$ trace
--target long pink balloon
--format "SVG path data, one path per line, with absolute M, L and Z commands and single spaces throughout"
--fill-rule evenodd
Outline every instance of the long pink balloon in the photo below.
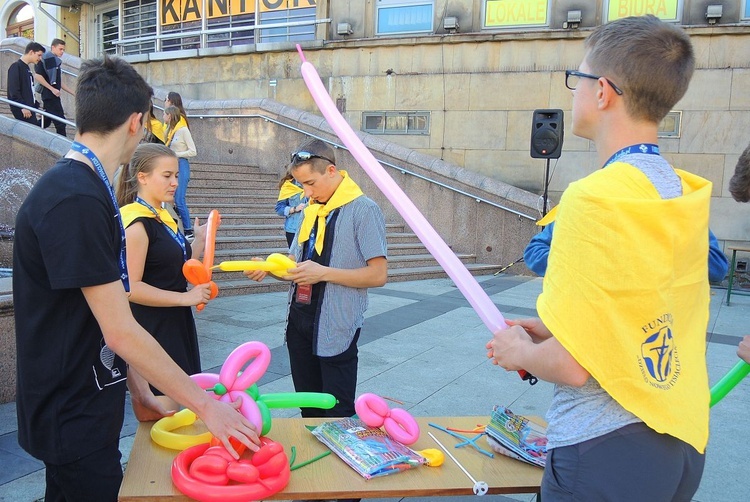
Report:
M 497 308 L 476 280 L 403 191 L 389 175 L 364 145 L 341 115 L 328 94 L 314 66 L 306 60 L 298 43 L 297 49 L 302 60 L 301 71 L 304 80 L 314 100 L 329 124 L 365 171 L 394 206 L 426 247 L 454 282 L 487 327 L 493 333 L 507 328 L 504 318 Z M 536 379 L 524 371 L 518 371 L 523 379 L 530 379 L 534 384 Z

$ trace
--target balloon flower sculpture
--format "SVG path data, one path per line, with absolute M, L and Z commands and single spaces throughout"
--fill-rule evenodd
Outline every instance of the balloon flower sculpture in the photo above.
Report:
M 261 448 L 249 458 L 234 459 L 221 444 L 208 433 L 193 435 L 173 433 L 174 429 L 193 424 L 196 420 L 196 414 L 185 408 L 173 416 L 163 418 L 155 423 L 151 430 L 151 437 L 156 443 L 168 448 L 184 450 L 176 456 L 172 466 L 172 478 L 175 485 L 182 493 L 203 502 L 239 502 L 265 499 L 282 490 L 288 484 L 291 471 L 287 457 L 282 446 L 265 437 L 261 437 Z M 253 340 L 239 346 L 229 355 L 218 374 L 203 373 L 190 376 L 201 388 L 213 393 L 214 398 L 228 402 L 241 400 L 240 412 L 252 423 L 261 436 L 265 436 L 271 429 L 270 408 L 304 407 L 331 408 L 337 403 L 334 395 L 319 393 L 278 393 L 262 395 L 258 392 L 257 382 L 267 370 L 271 356 L 267 345 Z M 245 449 L 244 445 L 233 440 L 233 446 L 242 457 Z
M 417 236 L 454 282 L 487 327 L 492 333 L 507 328 L 504 318 L 492 301 L 465 266 L 448 246 L 399 186 L 388 174 L 362 142 L 339 112 L 322 83 L 317 71 L 311 63 L 307 62 L 299 45 L 296 46 L 302 60 L 301 71 L 304 80 L 314 100 L 329 124 L 367 174 L 395 207 Z M 524 380 L 528 380 L 533 385 L 538 380 L 527 372 L 522 370 L 518 372 Z
M 267 370 L 271 357 L 270 351 L 264 343 L 252 341 L 243 344 L 233 350 L 224 363 L 219 374 L 205 373 L 190 376 L 200 387 L 212 393 L 215 399 L 230 403 L 241 399 L 240 411 L 263 436 L 269 433 L 272 423 L 270 409 L 282 408 L 305 407 L 331 409 L 337 402 L 332 394 L 307 392 L 260 394 L 256 383 Z M 184 409 L 170 417 L 162 418 L 153 425 L 151 431 L 152 440 L 158 444 L 167 448 L 180 450 L 196 445 L 208 443 L 211 439 L 210 433 L 194 435 L 174 433 L 175 429 L 193 424 L 198 417 L 190 410 Z
M 211 292 L 210 299 L 215 298 L 218 294 L 218 286 L 211 280 L 215 249 L 216 232 L 220 222 L 220 215 L 218 211 L 212 210 L 209 214 L 207 224 L 207 228 L 203 256 L 203 262 L 192 258 L 186 261 L 183 266 L 183 273 L 188 282 L 195 286 L 201 284 L 210 283 Z M 197 310 L 202 311 L 206 304 L 202 303 L 197 306 Z
M 194 446 L 178 454 L 172 465 L 172 478 L 175 485 L 182 493 L 202 502 L 241 502 L 265 499 L 285 488 L 289 481 L 291 471 L 287 457 L 282 446 L 266 438 L 261 438 L 261 448 L 249 458 L 234 459 L 223 446 L 204 444 Z M 241 456 L 245 447 L 240 443 L 239 452 Z

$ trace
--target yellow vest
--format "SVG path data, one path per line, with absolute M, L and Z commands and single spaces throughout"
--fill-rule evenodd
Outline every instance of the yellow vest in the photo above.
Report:
M 663 200 L 642 171 L 628 164 L 617 162 L 570 185 L 563 195 L 558 208 L 548 266 L 537 308 L 541 319 L 563 346 L 619 404 L 642 420 L 655 431 L 677 437 L 703 452 L 708 439 L 709 391 L 705 354 L 710 293 L 707 270 L 709 212 L 711 183 L 695 175 L 677 170 L 683 184 L 683 196 Z

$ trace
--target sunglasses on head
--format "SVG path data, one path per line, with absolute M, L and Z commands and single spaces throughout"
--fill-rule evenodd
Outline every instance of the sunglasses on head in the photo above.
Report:
M 324 156 L 319 155 L 315 154 L 305 151 L 299 151 L 291 155 L 291 163 L 294 165 L 300 164 L 309 161 L 310 159 L 317 158 L 322 159 L 328 162 L 333 165 L 336 165 L 332 160 Z

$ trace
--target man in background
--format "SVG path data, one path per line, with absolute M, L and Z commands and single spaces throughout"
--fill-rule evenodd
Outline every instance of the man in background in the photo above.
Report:
M 52 40 L 50 51 L 44 53 L 41 60 L 36 65 L 35 71 L 36 71 L 35 77 L 36 81 L 41 87 L 40 91 L 45 111 L 58 117 L 65 119 L 64 111 L 61 99 L 61 90 L 73 95 L 73 91 L 63 84 L 61 71 L 62 57 L 65 52 L 65 41 L 57 38 Z M 54 123 L 57 133 L 66 137 L 66 126 L 64 122 L 52 119 L 51 122 Z M 42 127 L 46 129 L 49 125 L 50 119 L 42 117 Z
M 44 47 L 40 44 L 32 41 L 28 43 L 23 54 L 20 59 L 9 66 L 8 71 L 7 89 L 8 99 L 34 108 L 38 108 L 38 104 L 35 100 L 34 95 L 34 75 L 29 66 L 31 64 L 37 65 L 45 51 Z M 28 109 L 10 105 L 11 112 L 16 119 L 38 126 L 39 123 L 34 112 Z

